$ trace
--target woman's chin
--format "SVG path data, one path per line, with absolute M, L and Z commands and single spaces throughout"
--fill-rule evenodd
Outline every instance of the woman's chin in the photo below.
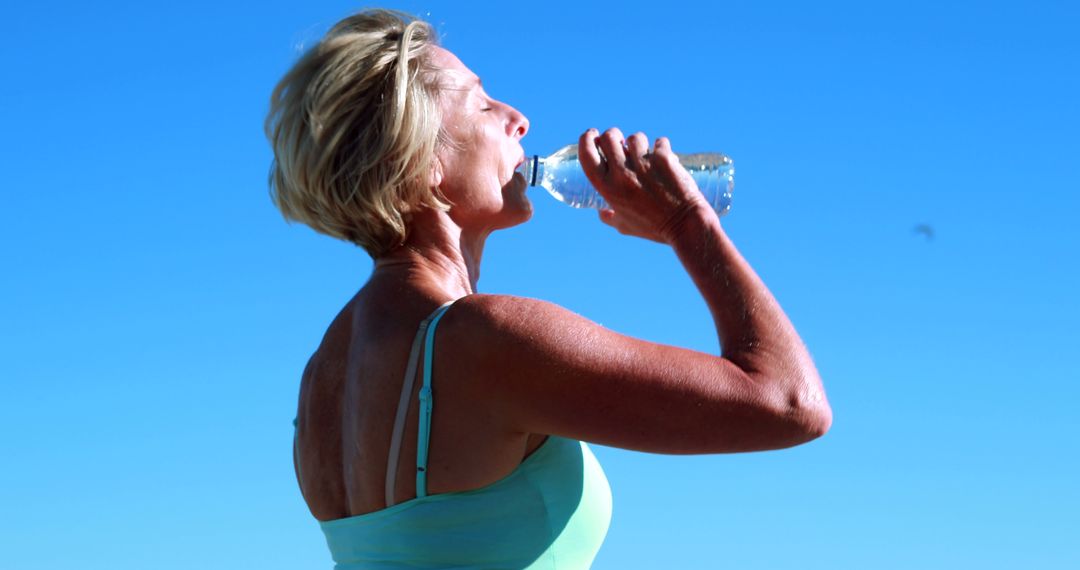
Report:
M 531 203 L 526 196 L 525 200 L 527 207 L 525 210 L 524 217 L 520 223 L 525 223 L 532 219 L 533 215 L 533 209 Z
M 533 211 L 533 207 L 526 191 L 528 187 L 523 178 L 518 172 L 514 176 L 511 180 L 503 189 L 504 210 L 508 212 L 512 211 L 525 217 L 519 223 L 523 223 L 531 219 Z
M 523 192 L 515 199 L 511 199 L 505 203 L 506 207 L 505 210 L 508 214 L 512 214 L 514 219 L 513 225 L 518 225 L 529 221 L 533 215 L 533 207 L 528 197 Z

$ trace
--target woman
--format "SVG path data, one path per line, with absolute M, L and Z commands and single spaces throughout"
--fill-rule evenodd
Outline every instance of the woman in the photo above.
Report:
M 302 375 L 294 450 L 299 485 L 313 516 L 319 520 L 338 568 L 588 568 L 606 534 L 611 512 L 610 488 L 586 442 L 659 454 L 709 454 L 785 448 L 809 441 L 827 432 L 832 418 L 817 371 L 796 332 L 765 286 L 741 257 L 662 137 L 652 147 L 640 132 L 624 140 L 618 129 L 584 132 L 579 141 L 585 174 L 612 206 L 600 219 L 625 234 L 670 244 L 694 280 L 712 312 L 725 355 L 721 357 L 623 336 L 555 305 L 534 299 L 476 293 L 484 242 L 493 231 L 524 223 L 532 217 L 524 180 L 514 170 L 525 159 L 520 142 L 530 125 L 521 112 L 486 95 L 478 78 L 450 52 L 438 46 L 429 26 L 392 11 L 366 11 L 341 21 L 289 71 L 274 92 L 267 130 L 276 155 L 271 180 L 273 198 L 286 217 L 363 247 L 374 259 L 373 275 L 335 318 Z

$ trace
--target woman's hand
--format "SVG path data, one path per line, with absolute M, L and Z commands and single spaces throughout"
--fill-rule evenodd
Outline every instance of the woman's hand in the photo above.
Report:
M 658 138 L 651 152 L 644 133 L 635 133 L 624 141 L 622 133 L 616 128 L 611 128 L 601 135 L 593 128 L 580 135 L 577 155 L 587 177 L 610 207 L 600 211 L 600 220 L 625 235 L 631 235 L 670 245 L 681 230 L 683 221 L 695 215 L 711 210 L 692 178 L 681 165 L 671 149 L 668 138 Z

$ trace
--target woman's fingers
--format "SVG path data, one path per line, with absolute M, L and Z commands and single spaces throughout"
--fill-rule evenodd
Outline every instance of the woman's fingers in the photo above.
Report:
M 672 151 L 669 139 L 666 137 L 660 137 L 655 141 L 654 151 L 654 155 L 670 166 L 678 163 L 678 159 Z
M 587 177 L 594 187 L 598 187 L 601 183 L 605 172 L 597 146 L 596 140 L 599 134 L 596 128 L 590 128 L 579 137 L 578 148 L 578 158 Z
M 609 205 L 598 213 L 601 222 L 614 228 L 622 234 L 640 237 L 662 243 L 670 243 L 669 228 L 673 219 L 679 218 L 684 210 L 702 207 L 703 201 L 694 182 L 680 165 L 678 158 L 672 151 L 668 138 L 659 137 L 650 153 L 648 138 L 642 133 L 635 133 L 625 140 L 618 128 L 612 128 L 599 135 L 595 129 L 586 130 L 579 139 L 578 157 L 589 180 Z
M 622 219 L 617 212 L 611 209 L 602 209 L 599 213 L 601 221 L 617 230 L 621 234 L 626 235 L 630 235 L 630 233 L 623 223 Z
M 645 156 L 649 151 L 647 138 L 643 133 L 639 132 L 630 136 L 627 140 L 627 147 L 626 151 L 628 163 L 633 171 L 640 176 L 645 172 L 647 166 Z
M 608 173 L 621 172 L 625 171 L 626 158 L 624 148 L 624 138 L 622 132 L 617 128 L 613 127 L 604 132 L 598 139 L 599 146 L 604 159 L 607 163 Z

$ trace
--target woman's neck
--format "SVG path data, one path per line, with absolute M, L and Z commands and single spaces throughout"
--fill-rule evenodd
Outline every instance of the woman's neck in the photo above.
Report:
M 485 240 L 489 232 L 470 232 L 456 225 L 445 212 L 429 210 L 422 215 L 415 216 L 410 225 L 411 231 L 405 243 L 387 254 L 376 259 L 372 278 L 385 277 L 403 281 L 406 286 L 453 299 L 475 293 L 480 275 L 480 263 Z

